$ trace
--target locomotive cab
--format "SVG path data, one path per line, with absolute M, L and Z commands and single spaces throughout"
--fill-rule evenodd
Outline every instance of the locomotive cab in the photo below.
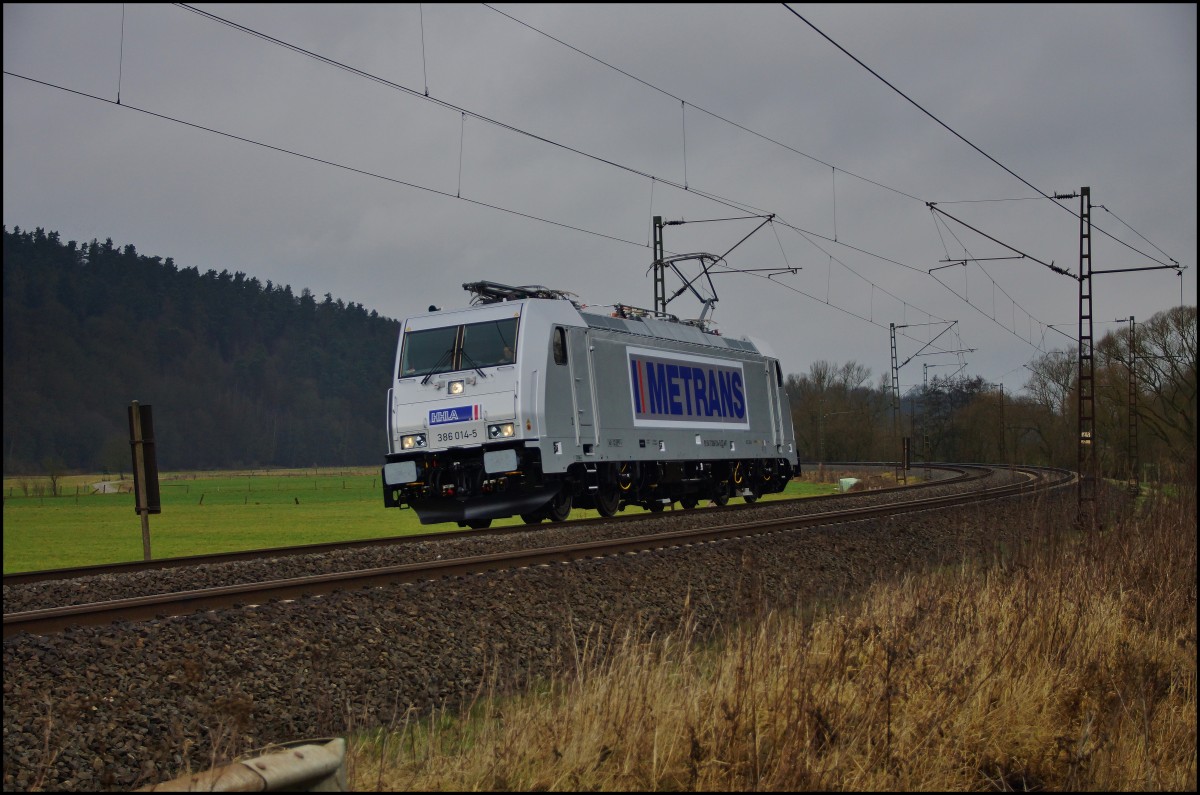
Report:
M 510 316 L 481 319 L 457 318 L 459 322 L 422 328 L 423 324 L 416 320 L 402 335 L 393 396 L 394 433 L 399 435 L 399 451 L 434 450 L 517 437 L 514 407 L 510 398 L 516 386 L 516 355 L 519 311 Z
M 546 505 L 556 490 L 540 481 L 540 450 L 536 443 L 545 406 L 538 401 L 538 383 L 543 378 L 554 327 L 580 323 L 571 302 L 533 298 L 492 301 L 462 310 L 432 313 L 407 319 L 402 328 L 388 403 L 389 450 L 383 472 L 385 506 L 412 506 L 423 523 L 454 521 L 464 524 L 484 524 L 492 518 L 534 511 Z

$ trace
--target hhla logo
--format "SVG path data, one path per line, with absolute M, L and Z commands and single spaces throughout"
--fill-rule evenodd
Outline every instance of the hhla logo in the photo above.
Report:
M 429 425 L 436 425 L 477 420 L 481 417 L 480 405 L 471 405 L 431 410 L 429 414 Z

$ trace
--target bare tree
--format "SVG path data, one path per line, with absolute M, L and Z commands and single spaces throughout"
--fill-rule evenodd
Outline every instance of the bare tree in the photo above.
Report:
M 824 359 L 810 364 L 809 372 L 801 375 L 789 374 L 785 387 L 791 403 L 795 433 L 803 457 L 828 460 L 867 460 L 876 455 L 876 438 L 883 405 L 878 394 L 868 385 L 871 377 L 870 369 L 852 360 L 840 366 Z
M 1040 356 L 1027 366 L 1031 375 L 1025 386 L 1033 405 L 1025 417 L 1027 432 L 1035 435 L 1045 464 L 1069 466 L 1074 462 L 1074 433 L 1075 411 L 1074 402 L 1078 367 L 1075 355 L 1066 351 L 1054 350 Z
M 56 456 L 50 456 L 43 459 L 43 468 L 50 482 L 51 496 L 58 496 L 59 492 L 59 483 L 65 471 L 65 467 L 61 459 Z
M 1136 328 L 1134 349 L 1140 392 L 1138 416 L 1142 426 L 1164 444 L 1171 459 L 1186 466 L 1190 462 L 1191 472 L 1195 470 L 1197 435 L 1197 307 L 1180 306 L 1158 313 Z M 1128 336 L 1126 331 L 1124 340 L 1127 358 Z
M 1031 375 L 1024 388 L 1034 400 L 1052 414 L 1061 415 L 1069 415 L 1071 408 L 1069 402 L 1077 375 L 1076 359 L 1074 355 L 1062 350 L 1053 350 L 1035 359 L 1033 363 L 1027 366 Z

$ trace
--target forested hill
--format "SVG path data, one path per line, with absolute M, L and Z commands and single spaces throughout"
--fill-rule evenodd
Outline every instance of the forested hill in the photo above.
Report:
M 324 300 L 236 272 L 178 268 L 170 258 L 138 256 L 133 245 L 118 248 L 109 240 L 82 245 L 61 242 L 57 232 L 6 230 L 3 239 L 3 450 L 5 474 L 48 470 L 129 471 L 130 461 L 126 408 L 133 399 L 152 406 L 160 469 L 381 464 L 385 450 L 385 404 L 400 323 L 325 294 Z

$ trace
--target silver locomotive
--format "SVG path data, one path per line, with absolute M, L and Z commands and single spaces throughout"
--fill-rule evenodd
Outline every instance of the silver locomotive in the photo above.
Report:
M 719 336 L 695 324 L 621 305 L 600 312 L 584 307 L 561 291 L 478 282 L 463 285 L 476 296 L 471 307 L 410 317 L 402 324 L 387 411 L 388 453 L 381 473 L 386 507 L 412 507 L 423 523 L 453 521 L 474 527 L 485 527 L 492 519 L 520 514 L 526 522 L 563 521 L 573 507 L 593 508 L 606 517 L 631 504 L 658 511 L 678 500 L 686 509 L 705 499 L 722 505 L 735 495 L 751 503 L 764 493 L 779 492 L 799 469 L 791 416 L 778 359 L 760 341 Z

